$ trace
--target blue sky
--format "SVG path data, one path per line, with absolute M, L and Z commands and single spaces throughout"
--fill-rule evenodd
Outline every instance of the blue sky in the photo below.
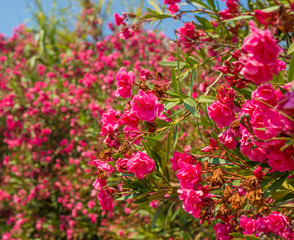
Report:
M 5 35 L 12 36 L 13 28 L 18 26 L 19 24 L 24 23 L 28 26 L 32 26 L 33 22 L 29 19 L 32 19 L 31 14 L 31 10 L 29 10 L 29 6 L 33 6 L 32 5 L 33 0 L 0 0 L 2 2 L 0 10 L 0 33 L 4 33 Z M 172 37 L 175 29 L 182 25 L 180 21 L 167 20 L 160 26 L 160 29 L 164 31 L 168 37 Z M 123 0 L 113 0 L 113 4 L 112 8 L 113 12 L 117 12 L 119 13 L 123 11 L 130 12 L 128 8 L 122 4 Z M 50 11 L 52 8 L 52 4 L 53 0 L 41 0 L 43 6 L 46 11 Z M 57 0 L 58 8 L 66 7 L 69 1 L 69 0 Z M 139 0 L 124 0 L 134 6 L 139 3 Z M 152 7 L 148 4 L 148 0 L 144 0 L 144 6 L 152 9 Z M 219 3 L 224 7 L 224 1 L 219 0 Z M 181 8 L 182 10 L 185 6 Z M 161 0 L 158 2 L 162 2 Z

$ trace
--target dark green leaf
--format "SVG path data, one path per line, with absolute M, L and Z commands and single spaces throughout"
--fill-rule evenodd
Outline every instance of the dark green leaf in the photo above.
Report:
M 293 80 L 294 70 L 294 54 L 292 54 L 291 60 L 289 65 L 288 78 L 288 82 L 291 82 Z
M 198 100 L 199 103 L 213 103 L 216 99 L 216 97 L 212 96 L 207 96 L 201 95 Z
M 234 232 L 233 233 L 229 233 L 230 236 L 235 237 L 244 237 L 244 235 L 240 233 Z
M 289 48 L 287 54 L 288 55 L 292 54 L 294 51 L 294 43 L 293 41 Z
M 269 197 L 272 193 L 276 192 L 282 185 L 284 183 L 288 176 L 288 174 L 284 174 L 284 175 L 280 177 L 277 181 L 270 186 L 264 194 L 264 198 L 265 198 Z
M 187 110 L 194 116 L 198 118 L 200 118 L 200 114 L 197 110 L 196 108 L 197 108 L 196 102 L 191 98 L 186 98 L 184 101 L 184 105 Z
M 172 79 L 172 85 L 175 91 L 175 92 L 179 94 L 180 93 L 179 86 L 176 75 L 175 70 L 176 69 L 172 68 L 172 73 L 171 71 Z
M 214 28 L 210 21 L 205 18 L 200 17 L 196 15 L 195 16 L 195 17 L 201 24 L 205 30 L 214 29 Z
M 245 19 L 253 18 L 253 16 L 245 15 L 241 15 L 243 16 L 240 16 L 233 18 L 225 20 L 223 21 L 226 22 L 231 21 L 235 21 Z
M 161 203 L 157 209 L 154 217 L 152 222 L 151 229 L 152 230 L 155 226 L 159 213 L 165 202 L 164 200 L 162 203 L 161 201 Z

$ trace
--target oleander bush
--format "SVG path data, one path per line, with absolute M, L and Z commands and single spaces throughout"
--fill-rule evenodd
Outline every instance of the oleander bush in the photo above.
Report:
M 215 0 L 150 0 L 146 11 L 114 13 L 113 24 L 107 24 L 113 34 L 103 35 L 102 5 L 89 0 L 81 2 L 81 12 L 74 30 L 57 22 L 56 18 L 47 18 L 42 12 L 38 15 L 39 29 L 30 29 L 20 26 L 11 38 L 1 36 L 1 106 L 0 110 L 1 128 L 1 179 L 0 227 L 2 239 L 219 239 L 294 239 L 293 205 L 294 201 L 294 42 L 294 3 L 290 1 L 250 1 L 226 0 L 225 4 Z M 174 38 L 170 39 L 154 29 L 172 21 L 180 21 L 182 26 L 175 30 Z

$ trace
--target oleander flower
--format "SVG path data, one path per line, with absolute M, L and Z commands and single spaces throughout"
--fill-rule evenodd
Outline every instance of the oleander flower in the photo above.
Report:
M 231 122 L 235 120 L 234 114 L 231 108 L 231 107 L 228 106 L 218 101 L 215 101 L 207 108 L 209 117 L 213 120 L 220 126 L 230 126 Z
M 145 176 L 146 175 L 154 171 L 155 169 L 155 161 L 149 157 L 146 153 L 140 152 L 136 152 L 138 153 L 133 154 L 131 158 L 128 160 L 127 165 L 127 170 L 132 173 L 134 173 L 137 178 L 139 179 L 143 179 Z
M 130 110 L 137 114 L 136 115 L 139 119 L 143 121 L 154 122 L 156 118 L 164 109 L 164 105 L 160 103 L 158 99 L 154 93 L 150 92 L 145 92 L 141 90 L 140 90 L 138 95 L 135 95 L 133 99 L 130 103 L 132 109 Z
M 127 72 L 125 68 L 121 68 L 116 75 L 116 81 L 118 88 L 115 93 L 115 96 L 118 97 L 127 98 L 131 97 L 132 93 L 132 84 L 133 84 L 135 80 L 135 76 L 134 72 L 131 71 Z
M 195 164 L 197 165 L 187 165 L 180 169 L 176 175 L 179 180 L 179 181 L 181 188 L 194 188 L 195 185 L 201 181 L 201 172 L 202 168 L 200 164 Z

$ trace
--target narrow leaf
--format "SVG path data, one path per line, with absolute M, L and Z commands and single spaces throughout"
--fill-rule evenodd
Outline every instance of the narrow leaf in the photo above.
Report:
M 184 105 L 187 110 L 194 116 L 198 118 L 200 118 L 200 114 L 196 109 L 197 106 L 195 101 L 191 98 L 186 98 L 184 101 Z
M 159 213 L 165 202 L 164 200 L 162 203 L 161 201 L 161 203 L 157 209 L 154 217 L 152 222 L 151 229 L 152 230 L 155 226 Z

